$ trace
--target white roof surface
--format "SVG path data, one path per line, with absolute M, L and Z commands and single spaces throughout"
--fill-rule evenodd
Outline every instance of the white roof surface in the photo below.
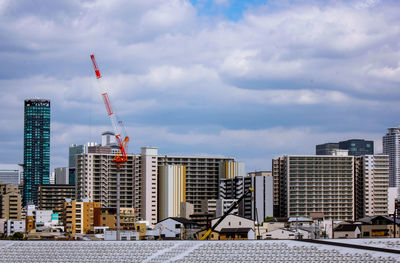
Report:
M 210 262 L 214 263 L 221 262 L 298 262 L 376 262 L 400 262 L 399 254 L 358 249 L 346 248 L 329 245 L 322 245 L 296 241 L 264 240 L 254 241 L 0 241 L 0 262 L 130 262 Z

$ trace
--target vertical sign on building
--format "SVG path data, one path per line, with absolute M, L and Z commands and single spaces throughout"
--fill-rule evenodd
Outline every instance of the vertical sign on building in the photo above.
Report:
M 50 160 L 50 100 L 40 99 L 30 99 L 25 100 L 24 119 L 24 188 L 23 201 L 25 206 L 29 202 L 33 202 L 37 205 L 38 197 L 38 186 L 42 184 L 49 184 Z

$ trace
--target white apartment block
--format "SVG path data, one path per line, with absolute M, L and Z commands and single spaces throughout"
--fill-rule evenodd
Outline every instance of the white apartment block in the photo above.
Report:
M 381 215 L 385 216 L 388 215 L 388 197 L 389 175 L 389 155 L 365 155 L 363 158 L 363 163 L 364 171 L 363 169 L 364 179 L 364 198 L 365 216 L 374 216 Z
M 140 187 L 140 191 L 135 193 L 140 193 L 140 196 L 136 195 L 135 198 L 140 200 L 139 214 L 142 219 L 148 221 L 152 224 L 157 223 L 158 217 L 157 211 L 158 209 L 157 199 L 158 199 L 157 193 L 158 185 L 157 174 L 158 176 L 158 165 L 157 161 L 158 155 L 158 149 L 154 147 L 141 147 L 141 166 Z

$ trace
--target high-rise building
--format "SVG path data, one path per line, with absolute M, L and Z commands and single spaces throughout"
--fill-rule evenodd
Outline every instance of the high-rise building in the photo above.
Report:
M 186 201 L 194 205 L 194 212 L 197 213 L 201 212 L 201 201 L 205 199 L 218 199 L 218 182 L 220 174 L 220 162 L 233 161 L 233 158 L 206 157 L 159 156 L 157 147 L 142 147 L 142 151 L 140 155 L 132 154 L 128 154 L 128 161 L 121 167 L 121 194 L 120 203 L 121 207 L 132 207 L 136 209 L 138 219 L 148 221 L 152 224 L 156 224 L 158 217 L 158 200 L 159 166 L 177 165 L 185 167 L 186 175 L 186 181 L 185 190 Z M 115 165 L 112 161 L 114 154 L 92 153 L 77 155 L 76 180 L 77 191 L 76 194 L 77 199 L 88 199 L 89 201 L 100 202 L 103 207 L 116 207 L 116 170 Z
M 69 148 L 68 170 L 68 175 L 69 173 L 68 180 L 68 184 L 72 184 L 73 185 L 75 184 L 76 170 L 76 155 L 78 154 L 82 154 L 85 152 L 85 148 L 84 145 L 71 144 Z
M 340 141 L 339 144 L 339 149 L 346 150 L 348 150 L 348 155 L 352 156 L 373 155 L 374 153 L 374 143 L 375 142 L 366 140 L 360 139 L 350 139 L 352 140 Z
M 10 184 L 5 184 L 0 182 L 0 218 L 4 218 L 8 220 L 21 220 L 21 212 L 22 208 L 21 203 L 21 199 L 22 199 L 17 186 Z
M 394 128 L 388 128 L 388 132 L 383 138 L 383 154 L 388 155 L 389 157 L 389 187 L 396 187 L 400 188 L 400 127 L 396 127 Z
M 389 157 L 386 155 L 366 155 L 362 157 L 363 161 L 364 194 L 364 206 L 365 212 L 364 217 L 371 216 L 377 216 L 379 215 L 384 216 L 388 216 L 388 197 L 389 175 Z
M 54 169 L 55 176 L 55 184 L 69 184 L 69 174 L 68 167 L 59 167 Z
M 326 143 L 324 144 L 316 145 L 316 155 L 332 155 L 332 152 L 335 150 L 339 149 L 339 143 Z
M 284 156 L 273 160 L 273 166 L 274 186 L 277 190 L 274 194 L 275 201 L 274 216 L 281 217 L 287 217 L 308 216 L 312 213 L 323 212 L 326 219 L 341 220 L 355 220 L 356 215 L 354 209 L 355 204 L 354 183 L 355 174 L 354 167 L 354 156 L 317 156 Z
M 242 162 L 237 162 L 230 160 L 226 161 L 220 162 L 220 176 L 218 177 L 227 179 L 232 178 L 234 178 L 238 176 L 242 176 L 242 177 L 246 175 L 245 172 L 245 164 Z
M 50 162 L 50 101 L 43 99 L 30 99 L 25 100 L 24 137 L 24 187 L 23 198 L 24 204 L 31 202 L 37 203 L 38 196 L 37 191 L 38 186 L 44 184 L 49 184 Z
M 274 182 L 270 172 L 254 172 L 249 174 L 249 176 L 231 178 L 229 179 L 220 179 L 219 190 L 219 199 L 239 199 L 246 191 L 250 187 L 254 189 L 254 192 L 250 195 L 246 196 L 238 206 L 239 215 L 252 220 L 263 222 L 266 217 L 273 216 L 273 192 Z
M 226 178 L 220 170 L 220 164 L 229 161 L 234 161 L 234 158 L 218 157 L 211 157 L 175 156 L 164 156 L 158 156 L 158 166 L 167 165 L 182 165 L 186 167 L 186 201 L 194 205 L 194 213 L 201 213 L 202 209 L 202 200 L 214 199 L 218 199 L 219 179 L 222 176 Z
M 158 182 L 158 221 L 164 220 L 165 218 L 172 217 L 180 217 L 180 205 L 182 202 L 186 202 L 186 167 L 179 165 L 168 165 L 158 167 L 159 171 Z

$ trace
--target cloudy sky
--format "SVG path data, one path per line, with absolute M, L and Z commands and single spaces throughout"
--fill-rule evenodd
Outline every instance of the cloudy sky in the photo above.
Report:
M 229 156 L 246 163 L 247 171 L 271 169 L 271 158 L 284 154 L 314 154 L 316 144 L 356 138 L 375 140 L 375 152 L 382 152 L 381 141 L 387 127 L 399 126 L 400 100 L 400 3 L 395 0 L 316 1 L 164 0 L 57 0 L 38 1 L 32 0 L 0 0 L 0 163 L 23 163 L 23 100 L 29 98 L 47 98 L 51 100 L 51 167 L 67 166 L 68 146 L 73 143 L 81 144 L 91 141 L 100 142 L 100 132 L 111 129 L 88 55 L 95 54 L 114 108 L 124 122 L 132 139 L 129 152 L 139 152 L 141 146 L 158 146 L 160 154 Z

